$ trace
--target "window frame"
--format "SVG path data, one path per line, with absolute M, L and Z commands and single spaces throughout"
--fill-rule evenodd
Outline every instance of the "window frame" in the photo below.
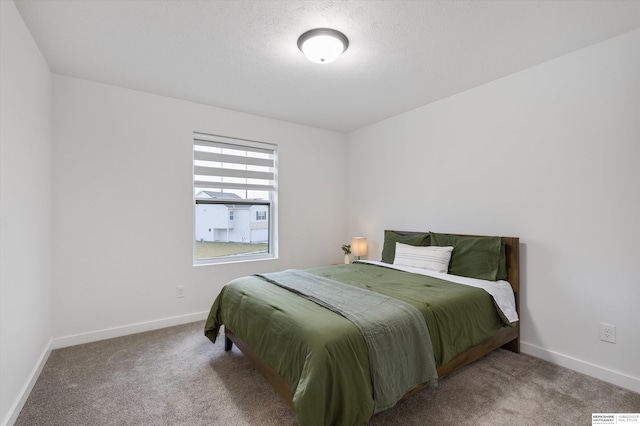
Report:
M 278 158 L 277 145 L 268 143 L 225 136 L 193 132 L 192 189 L 193 226 L 192 235 L 192 260 L 194 266 L 221 264 L 274 259 L 278 259 L 277 199 L 278 189 L 277 180 Z M 200 204 L 231 205 L 263 205 L 267 207 L 267 219 L 260 222 L 267 222 L 267 253 L 242 254 L 204 258 L 196 258 L 197 208 Z M 231 149 L 242 151 L 249 151 L 256 149 L 268 151 L 272 158 L 272 184 L 262 189 L 258 189 L 255 184 L 236 184 L 222 183 L 218 187 L 216 183 L 197 180 L 196 170 L 202 170 L 202 165 L 197 165 L 196 147 L 198 142 L 203 143 L 211 142 L 215 144 L 224 145 Z M 195 196 L 202 190 L 220 191 L 222 195 L 227 190 L 235 190 L 248 191 L 255 190 L 269 192 L 269 199 L 251 199 L 225 198 L 199 199 Z M 248 182 L 249 177 L 244 182 Z M 224 182 L 224 178 L 220 179 Z

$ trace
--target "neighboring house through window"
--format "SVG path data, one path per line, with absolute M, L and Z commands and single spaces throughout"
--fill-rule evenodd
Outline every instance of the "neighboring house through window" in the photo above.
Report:
M 273 258 L 277 256 L 276 181 L 277 145 L 226 137 L 194 133 L 193 181 L 194 201 L 194 264 L 203 264 L 269 258 Z

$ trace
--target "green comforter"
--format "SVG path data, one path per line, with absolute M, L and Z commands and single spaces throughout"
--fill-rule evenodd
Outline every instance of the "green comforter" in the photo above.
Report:
M 420 385 L 436 386 L 438 377 L 428 328 L 421 312 L 412 305 L 388 296 L 359 287 L 353 286 L 300 270 L 287 270 L 280 272 L 256 275 L 266 280 L 295 293 L 348 319 L 357 327 L 364 339 L 367 346 L 374 401 L 374 413 L 379 412 L 392 407 L 409 391 Z M 411 347 L 412 351 L 407 351 L 406 347 Z
M 294 392 L 293 402 L 300 425 L 357 425 L 366 423 L 372 415 L 374 407 L 366 343 L 357 328 L 349 320 L 287 290 L 269 283 L 258 277 L 245 277 L 233 281 L 226 285 L 214 303 L 205 326 L 205 335 L 215 342 L 220 326 L 224 324 L 247 343 L 266 362 L 282 376 Z M 416 307 L 424 316 L 430 332 L 436 366 L 443 365 L 458 353 L 494 334 L 503 325 L 490 295 L 481 289 L 373 265 L 355 264 L 310 269 L 306 271 L 334 280 L 368 289 L 406 302 Z

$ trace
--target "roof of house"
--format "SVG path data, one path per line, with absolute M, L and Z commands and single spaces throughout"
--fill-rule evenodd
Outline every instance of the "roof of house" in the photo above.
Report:
M 214 199 L 241 199 L 243 198 L 237 195 L 238 194 L 222 192 L 206 191 L 200 191 L 197 195 L 197 197 L 201 197 L 201 194 L 205 194 L 208 197 Z

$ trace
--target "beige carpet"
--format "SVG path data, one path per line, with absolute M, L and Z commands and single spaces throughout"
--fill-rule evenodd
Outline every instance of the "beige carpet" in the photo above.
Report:
M 214 346 L 203 335 L 203 321 L 190 324 L 72 347 L 53 351 L 15 425 L 296 425 L 294 414 L 236 348 L 225 354 L 221 338 Z M 370 425 L 591 425 L 591 414 L 595 412 L 640 412 L 640 394 L 635 393 L 529 356 L 498 350 L 440 382 L 438 387 L 423 391 L 372 418 Z

